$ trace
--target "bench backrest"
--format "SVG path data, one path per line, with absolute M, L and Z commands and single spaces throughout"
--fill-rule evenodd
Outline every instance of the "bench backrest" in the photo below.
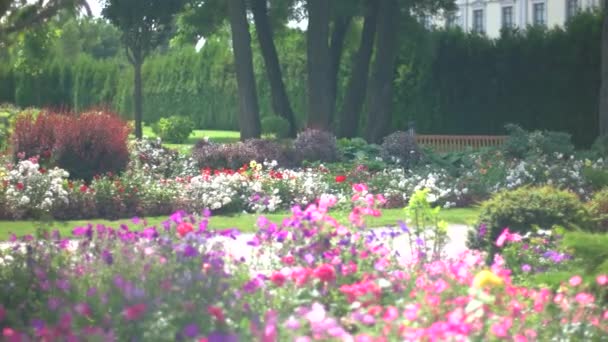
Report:
M 507 136 L 474 135 L 473 135 L 416 135 L 416 140 L 419 145 L 431 148 L 437 152 L 445 152 L 462 151 L 468 148 L 477 149 L 488 147 L 497 147 L 503 145 L 507 137 Z

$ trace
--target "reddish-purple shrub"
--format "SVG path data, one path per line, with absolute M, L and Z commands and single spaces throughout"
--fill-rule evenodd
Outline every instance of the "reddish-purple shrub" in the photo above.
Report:
M 39 156 L 41 162 L 46 162 L 52 157 L 52 153 L 56 145 L 58 132 L 57 128 L 61 126 L 70 117 L 62 113 L 55 113 L 48 111 L 41 112 L 37 115 L 31 111 L 27 111 L 18 115 L 15 121 L 13 131 L 11 136 L 12 146 L 12 150 L 15 160 Z
M 96 175 L 109 172 L 116 173 L 123 171 L 126 167 L 129 159 L 128 144 L 128 137 L 130 129 L 127 123 L 116 115 L 112 113 L 100 111 L 90 111 L 77 116 L 70 117 L 60 125 L 56 127 L 57 140 L 55 146 L 55 153 L 54 160 L 58 166 L 67 170 L 71 178 L 89 181 Z
M 308 129 L 298 134 L 298 135 L 294 142 L 294 148 L 300 159 L 300 160 L 328 162 L 334 162 L 338 160 L 338 155 L 337 142 L 335 136 L 329 132 L 313 129 Z

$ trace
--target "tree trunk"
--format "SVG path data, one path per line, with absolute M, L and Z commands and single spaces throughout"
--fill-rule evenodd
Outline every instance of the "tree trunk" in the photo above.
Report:
M 252 138 L 260 138 L 260 127 L 259 108 L 258 103 L 255 79 L 253 68 L 251 45 L 251 39 L 246 16 L 246 8 L 244 0 L 228 0 L 230 25 L 232 34 L 232 41 L 236 72 L 237 80 L 240 112 L 239 119 L 240 134 L 242 141 Z
M 603 0 L 603 21 L 601 41 L 601 84 L 599 100 L 599 134 L 604 135 L 608 134 L 608 0 Z
M 335 21 L 330 44 L 330 55 L 329 88 L 330 86 L 329 100 L 331 105 L 331 109 L 328 120 L 330 125 L 334 125 L 335 110 L 337 94 L 339 68 L 342 55 L 345 37 L 351 22 L 352 16 L 342 17 L 337 18 Z
M 377 32 L 376 53 L 370 84 L 369 92 L 367 122 L 367 138 L 369 142 L 378 143 L 389 130 L 393 88 L 393 77 L 396 60 L 397 48 L 398 8 L 396 0 L 388 0 L 380 2 Z
M 252 0 L 252 9 L 258 40 L 260 45 L 271 90 L 272 106 L 275 114 L 284 118 L 288 121 L 290 126 L 289 135 L 294 138 L 297 133 L 297 127 L 294 114 L 287 95 L 282 77 L 282 73 L 275 45 L 273 39 L 273 34 L 268 17 L 266 0 Z
M 141 139 L 143 135 L 142 127 L 143 109 L 143 103 L 142 78 L 141 71 L 143 62 L 139 59 L 133 61 L 134 73 L 134 90 L 133 94 L 134 108 L 135 134 L 136 139 Z
M 329 22 L 330 12 L 328 0 L 308 0 L 307 4 L 308 8 L 307 51 L 308 95 L 308 127 L 323 130 L 329 130 L 329 119 L 332 106 L 330 99 L 330 85 L 329 81 L 330 61 L 330 57 L 328 41 L 329 35 Z
M 352 72 L 348 83 L 346 92 L 342 107 L 339 113 L 339 123 L 338 136 L 350 138 L 357 136 L 360 114 L 365 99 L 365 95 L 369 76 L 369 65 L 373 50 L 376 30 L 378 9 L 378 2 L 375 0 L 368 0 L 366 3 L 366 13 L 358 51 L 356 55 Z

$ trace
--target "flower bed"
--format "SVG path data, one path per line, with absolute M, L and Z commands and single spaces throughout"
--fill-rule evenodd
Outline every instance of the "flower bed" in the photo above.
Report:
M 322 196 L 317 203 L 304 209 L 294 206 L 292 215 L 279 224 L 259 218 L 259 230 L 249 241 L 250 252 L 245 256 L 236 257 L 230 254 L 230 237 L 239 233 L 233 230 L 214 232 L 206 230 L 209 216 L 195 217 L 176 212 L 161 226 L 134 231 L 125 226 L 115 229 L 103 226 L 76 227 L 70 240 L 52 233 L 46 240 L 15 240 L 0 251 L 0 327 L 6 341 L 99 339 L 104 340 L 259 341 L 305 341 L 329 339 L 343 341 L 491 340 L 542 341 L 554 339 L 577 340 L 596 340 L 608 333 L 608 313 L 605 303 L 605 276 L 598 279 L 600 293 L 587 292 L 576 276 L 558 290 L 522 286 L 514 282 L 502 257 L 498 255 L 490 269 L 486 268 L 481 254 L 471 251 L 455 259 L 447 259 L 429 241 L 441 241 L 441 228 L 432 236 L 422 237 L 420 227 L 401 227 L 385 232 L 389 239 L 403 234 L 411 235 L 412 249 L 387 244 L 381 235 L 364 230 L 364 217 L 378 214 L 384 197 L 369 194 L 366 186 L 356 183 L 352 197 L 354 209 L 347 222 L 337 222 L 327 212 L 339 200 L 333 196 Z M 430 208 L 419 197 L 422 213 Z M 515 241 L 517 237 L 506 235 L 500 238 Z
M 6 164 L 0 171 L 0 218 L 38 218 L 50 216 L 56 219 L 76 219 L 100 217 L 113 219 L 122 217 L 167 215 L 179 209 L 197 213 L 210 208 L 215 213 L 240 212 L 271 212 L 297 205 L 307 205 L 324 193 L 338 196 L 339 205 L 349 208 L 348 198 L 351 184 L 366 183 L 374 193 L 382 193 L 387 199 L 386 207 L 403 207 L 415 191 L 428 188 L 429 201 L 444 206 L 465 206 L 487 198 L 491 194 L 501 189 L 511 189 L 526 185 L 550 184 L 557 187 L 570 189 L 583 198 L 589 198 L 594 186 L 583 177 L 584 170 L 593 170 L 600 175 L 605 171 L 604 160 L 593 161 L 555 156 L 544 156 L 526 160 L 505 158 L 498 152 L 472 154 L 461 158 L 457 165 L 443 165 L 441 161 L 431 162 L 407 169 L 395 165 L 363 160 L 359 163 L 318 165 L 294 169 L 280 168 L 273 162 L 252 162 L 235 169 L 199 169 L 191 158 L 161 147 L 159 142 L 144 140 L 133 145 L 131 149 L 131 161 L 126 171 L 120 175 L 98 175 L 88 184 L 75 180 L 68 180 L 68 174 L 63 170 L 56 168 L 48 170 L 40 166 L 36 158 Z

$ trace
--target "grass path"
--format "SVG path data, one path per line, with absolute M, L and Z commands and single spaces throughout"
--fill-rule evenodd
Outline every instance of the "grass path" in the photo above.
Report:
M 43 228 L 52 230 L 57 229 L 64 235 L 69 234 L 74 227 L 83 226 L 89 223 L 98 224 L 102 224 L 114 227 L 118 227 L 122 224 L 126 224 L 133 229 L 144 226 L 141 224 L 135 225 L 131 219 L 123 219 L 114 221 L 99 219 L 86 220 L 58 221 L 44 223 L 40 222 L 23 220 L 24 221 L 0 221 L 0 240 L 6 240 L 12 232 L 19 236 L 29 234 L 35 234 L 39 228 Z M 238 228 L 243 232 L 254 232 L 258 229 L 255 226 L 258 214 L 234 214 L 236 215 L 216 216 L 211 217 L 209 225 L 210 229 L 217 229 Z M 444 209 L 441 213 L 441 218 L 451 224 L 457 224 L 472 225 L 476 221 L 479 211 L 475 208 L 457 208 L 453 209 Z M 377 218 L 370 218 L 367 222 L 370 227 L 376 227 L 393 226 L 399 221 L 405 220 L 403 209 L 387 209 L 382 211 L 382 216 Z M 262 215 L 274 222 L 281 223 L 283 219 L 290 214 L 286 211 Z M 167 216 L 159 216 L 145 218 L 148 227 L 158 225 L 163 221 L 167 220 Z M 340 222 L 347 222 L 348 212 L 344 211 L 335 211 L 330 214 Z
M 177 150 L 184 153 L 188 153 L 193 145 L 198 141 L 206 137 L 215 142 L 222 143 L 227 143 L 239 141 L 240 137 L 240 132 L 236 131 L 214 130 L 194 130 L 186 142 L 182 144 L 177 144 L 163 143 L 164 146 Z M 156 135 L 150 126 L 143 126 L 143 137 L 154 138 L 157 136 Z

